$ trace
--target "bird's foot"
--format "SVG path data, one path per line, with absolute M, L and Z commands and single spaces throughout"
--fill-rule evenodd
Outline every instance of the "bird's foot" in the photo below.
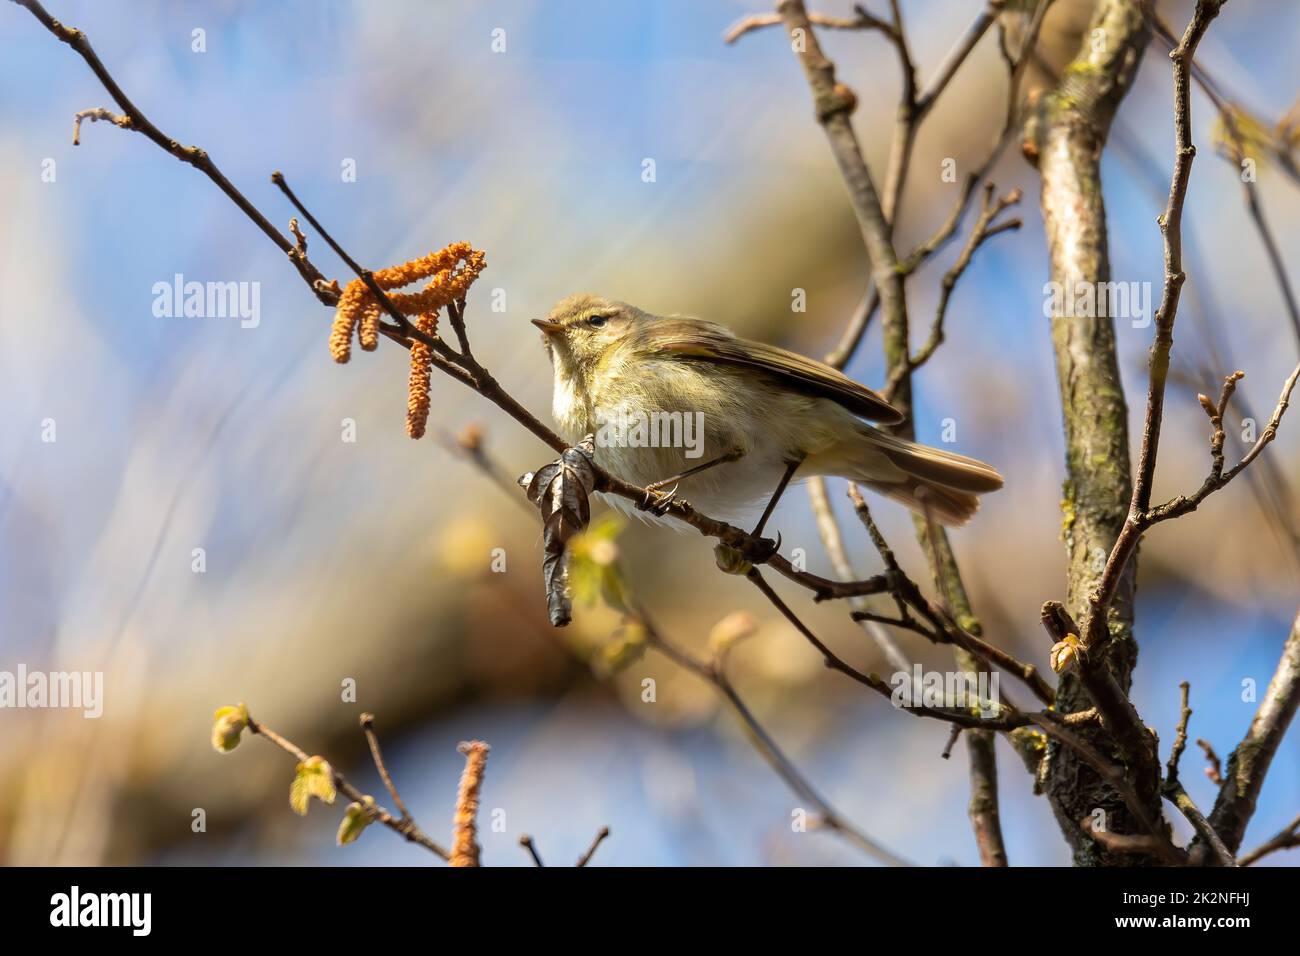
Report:
M 637 504 L 638 509 L 649 513 L 657 517 L 665 516 L 676 500 L 677 486 L 666 492 L 661 492 L 655 486 L 650 486 L 643 497 Z

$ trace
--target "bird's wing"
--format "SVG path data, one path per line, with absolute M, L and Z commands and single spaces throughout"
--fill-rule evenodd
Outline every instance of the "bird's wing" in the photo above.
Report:
M 889 424 L 901 421 L 904 416 L 877 393 L 851 379 L 833 367 L 782 348 L 736 337 L 724 327 L 694 319 L 681 319 L 673 317 L 654 321 L 646 327 L 640 344 L 650 352 L 669 353 L 683 358 L 753 369 L 771 376 L 788 388 L 834 401 L 860 417 Z

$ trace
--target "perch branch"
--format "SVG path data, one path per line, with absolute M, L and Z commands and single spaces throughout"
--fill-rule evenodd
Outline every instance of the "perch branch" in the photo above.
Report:
M 328 283 L 292 240 L 282 235 L 220 171 L 202 149 L 182 146 L 159 131 L 127 97 L 97 56 L 83 32 L 65 26 L 52 18 L 37 0 L 13 0 L 33 14 L 53 35 L 77 50 L 131 122 L 130 129 L 141 132 L 166 152 L 204 172 L 287 256 L 322 304 L 336 306 L 339 294 L 336 283 Z M 381 323 L 382 334 L 408 349 L 413 340 L 428 345 L 438 368 L 495 404 L 545 444 L 560 454 L 568 447 L 566 442 L 510 395 L 468 352 L 457 353 L 438 337 L 422 333 L 395 309 L 383 290 L 374 290 L 373 277 L 332 240 L 326 240 L 365 282 L 394 321 Z M 754 537 L 745 531 L 699 513 L 685 501 L 673 501 L 667 513 L 700 532 L 767 564 L 778 572 L 809 590 L 818 601 L 879 593 L 885 585 L 879 580 L 844 582 L 827 579 L 797 570 L 783 555 L 771 553 L 771 542 Z M 597 468 L 597 490 L 639 502 L 645 499 L 647 491 Z M 307 221 L 313 223 L 324 239 L 327 234 L 292 193 L 282 175 L 275 181 Z

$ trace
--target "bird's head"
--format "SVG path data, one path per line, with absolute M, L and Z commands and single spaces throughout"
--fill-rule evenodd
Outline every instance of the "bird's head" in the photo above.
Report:
M 532 320 L 543 332 L 545 344 L 558 373 L 590 374 L 612 350 L 626 338 L 646 316 L 642 311 L 626 303 L 610 300 L 588 293 L 579 293 L 564 298 L 555 305 L 545 319 Z

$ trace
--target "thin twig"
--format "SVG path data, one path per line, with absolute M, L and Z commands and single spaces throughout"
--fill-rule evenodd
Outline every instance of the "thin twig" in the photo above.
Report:
M 949 303 L 956 285 L 968 267 L 975 253 L 985 241 L 1003 232 L 1017 230 L 1023 225 L 1019 217 L 996 223 L 997 216 L 1007 208 L 1020 202 L 1023 193 L 1018 188 L 995 200 L 995 184 L 987 183 L 985 189 L 985 194 L 981 213 L 964 248 L 953 265 L 943 277 L 936 313 L 928 338 L 918 351 L 892 369 L 881 393 L 888 402 L 903 380 L 927 362 L 944 341 L 944 325 Z
M 80 146 L 80 132 L 83 121 L 88 120 L 92 122 L 101 121 L 108 121 L 123 129 L 130 129 L 133 123 L 129 116 L 117 114 L 103 107 L 99 107 L 80 111 L 74 115 L 74 123 L 72 145 Z
M 1176 780 L 1164 787 L 1164 795 L 1175 805 L 1194 828 L 1199 838 L 1210 847 L 1221 866 L 1234 867 L 1239 865 L 1213 825 L 1202 813 L 1180 782 Z
M 1091 838 L 1114 852 L 1133 854 L 1149 854 L 1158 857 L 1161 853 L 1160 842 L 1151 834 L 1129 834 L 1117 833 L 1095 827 L 1093 817 L 1090 815 L 1083 818 L 1080 825 L 1084 832 Z
M 576 867 L 581 868 L 586 867 L 599 846 L 610 834 L 610 830 L 608 826 L 604 826 L 598 831 L 589 847 L 577 861 Z
M 825 480 L 819 476 L 809 479 L 808 492 L 821 539 L 838 577 L 842 580 L 853 580 L 857 576 L 851 564 L 843 542 L 841 530 L 832 510 L 826 491 Z M 866 632 L 876 644 L 891 667 L 897 672 L 911 672 L 911 662 L 886 630 L 865 617 L 856 618 L 862 623 Z M 852 612 L 866 615 L 870 610 L 864 598 L 852 597 L 847 599 Z
M 746 576 L 772 604 L 821 655 L 826 666 L 877 692 L 893 702 L 896 690 L 877 674 L 864 672 L 847 663 L 817 636 L 773 589 L 755 567 Z M 920 717 L 929 717 L 967 728 L 986 730 L 1011 730 L 1032 722 L 1030 717 L 1005 704 L 994 701 L 979 700 L 980 709 L 994 712 L 993 716 L 983 717 L 969 709 L 931 707 L 914 701 L 905 710 Z
M 1265 855 L 1277 851 L 1291 848 L 1300 847 L 1300 815 L 1286 827 L 1264 843 L 1239 858 L 1238 862 L 1240 866 L 1248 866 L 1256 862 Z
M 1280 661 L 1264 693 L 1246 734 L 1229 756 L 1223 775 L 1224 779 L 1209 820 L 1229 849 L 1235 852 L 1240 847 L 1270 766 L 1285 735 L 1300 706 L 1300 614 L 1296 616 L 1284 645 Z
M 80 55 L 122 111 L 122 117 L 112 119 L 117 125 L 144 135 L 158 146 L 176 158 L 195 167 L 221 189 L 252 222 L 286 254 L 303 279 L 322 303 L 332 305 L 337 304 L 338 294 L 331 290 L 323 275 L 225 176 L 204 150 L 194 147 L 186 147 L 159 130 L 127 96 L 100 60 L 82 31 L 65 26 L 50 15 L 38 0 L 13 0 L 29 10 L 46 29 Z
M 1165 389 L 1180 293 L 1186 277 L 1182 265 L 1182 216 L 1195 150 L 1192 140 L 1190 70 L 1197 46 L 1222 6 L 1223 0 L 1200 0 L 1179 45 L 1169 55 L 1173 62 L 1175 153 L 1173 174 L 1166 207 L 1158 222 L 1164 239 L 1164 280 L 1161 302 L 1154 319 L 1155 331 L 1151 352 L 1146 414 L 1128 517 L 1110 553 L 1102 578 L 1091 596 L 1088 616 L 1080 636 L 1085 651 L 1100 646 L 1108 636 L 1106 621 L 1113 592 L 1141 536 L 1143 520 L 1149 510 L 1163 417 Z
M 366 812 L 376 821 L 400 834 L 409 841 L 416 843 L 445 860 L 451 858 L 448 851 L 429 837 L 409 817 L 397 818 L 379 804 L 369 805 L 365 794 L 352 785 L 331 762 L 330 769 L 336 789 L 346 795 L 353 801 L 367 808 Z M 305 751 L 264 724 L 256 721 L 249 717 L 248 728 L 252 733 L 262 736 L 303 763 L 310 759 Z
M 991 665 L 1005 670 L 1025 683 L 1040 700 L 1049 705 L 1054 704 L 1055 692 L 1033 665 L 1025 663 L 968 631 L 955 621 L 951 615 L 925 598 L 916 584 L 899 565 L 871 515 L 868 505 L 855 484 L 850 483 L 849 492 L 855 511 L 886 564 L 891 593 L 920 615 L 930 625 L 928 629 L 913 623 L 898 622 L 935 642 L 955 645 Z
M 1092 611 L 1084 635 L 1089 648 L 1103 638 L 1105 607 L 1109 605 L 1122 574 L 1143 535 L 1152 525 L 1193 512 L 1212 494 L 1222 489 L 1248 467 L 1275 438 L 1295 387 L 1300 378 L 1300 364 L 1297 364 L 1283 384 L 1277 403 L 1268 422 L 1256 440 L 1237 463 L 1230 468 L 1224 469 L 1222 418 L 1236 382 L 1244 373 L 1238 372 L 1226 376 L 1218 408 L 1207 408 L 1214 428 L 1211 439 L 1212 468 L 1209 474 L 1198 489 L 1192 493 L 1179 495 L 1161 504 L 1130 513 L 1109 555 L 1101 578 L 1090 600 Z
M 863 339 L 872 318 L 879 309 L 880 297 L 873 283 L 869 283 L 859 304 L 847 324 L 838 344 L 824 359 L 827 364 L 841 370 L 847 365 Z
M 893 33 L 891 25 L 870 14 L 860 6 L 855 6 L 855 16 L 851 18 L 829 16 L 820 14 L 809 14 L 810 22 L 819 27 L 842 30 L 878 30 L 888 37 Z M 725 43 L 732 44 L 747 34 L 767 27 L 780 25 L 782 21 L 779 14 L 751 14 L 740 18 L 728 28 L 723 37 Z
M 36 0 L 14 0 L 29 10 L 48 30 L 79 53 L 131 121 L 130 129 L 139 131 L 170 154 L 200 169 L 286 254 L 322 304 L 336 305 L 340 294 L 336 283 L 329 283 L 290 239 L 284 236 L 223 176 L 201 148 L 183 147 L 159 131 L 125 95 L 94 52 L 82 31 L 65 27 L 53 19 Z M 440 338 L 423 333 L 395 308 L 385 292 L 374 284 L 373 276 L 336 243 L 288 186 L 283 176 L 278 173 L 274 180 L 295 207 L 375 294 L 377 299 L 394 321 L 381 323 L 380 330 L 387 338 L 408 349 L 414 339 L 429 347 L 438 368 L 493 403 L 557 453 L 564 453 L 569 444 L 515 399 L 469 353 L 457 353 Z M 812 592 L 816 601 L 882 593 L 884 581 L 875 579 L 850 582 L 832 581 L 795 568 L 788 559 L 771 551 L 771 542 L 754 536 L 744 530 L 702 514 L 678 498 L 671 503 L 666 514 L 768 566 Z M 596 467 L 597 490 L 636 502 L 645 500 L 646 490 Z
M 1199 737 L 1195 742 L 1203 750 L 1207 765 L 1203 770 L 1210 781 L 1216 784 L 1223 784 L 1221 759 L 1210 742 Z
M 1268 223 L 1258 196 L 1259 183 L 1255 177 L 1241 177 L 1248 213 L 1263 245 L 1298 342 L 1300 342 L 1300 303 L 1293 288 L 1276 238 Z M 1232 143 L 1231 147 L 1223 150 L 1225 157 L 1235 164 L 1240 177 L 1242 164 L 1246 156 L 1246 144 L 1238 123 L 1238 108 L 1228 99 L 1205 69 L 1193 59 L 1191 67 L 1192 79 L 1212 102 Z M 1300 183 L 1300 172 L 1290 154 L 1280 145 L 1269 142 L 1271 157 L 1296 183 Z M 1175 49 L 1179 41 L 1164 21 L 1152 10 L 1152 20 L 1157 34 L 1169 50 Z
M 519 841 L 520 845 L 529 853 L 536 867 L 543 868 L 544 864 L 537 850 L 533 838 L 529 835 L 525 834 L 520 836 Z
M 987 0 L 984 6 L 936 71 L 935 75 L 916 99 L 916 108 L 920 117 L 924 117 L 931 109 L 979 41 L 995 21 L 1005 4 L 1005 0 Z
M 1178 773 L 1179 761 L 1186 746 L 1189 722 L 1193 712 L 1189 704 L 1190 687 L 1189 682 L 1183 680 L 1180 684 L 1180 714 L 1162 788 L 1163 795 L 1172 802 L 1192 825 L 1199 835 L 1213 850 L 1221 865 L 1232 867 L 1237 865 L 1231 853 L 1182 785 Z
M 375 766 L 403 821 L 411 821 L 411 816 L 404 802 L 399 794 L 383 759 L 377 735 L 373 727 L 374 717 L 369 712 L 361 714 L 359 719 L 360 725 L 367 740 Z
M 873 840 L 841 815 L 818 791 L 790 760 L 755 716 L 718 664 L 702 661 L 681 648 L 665 636 L 645 609 L 634 601 L 631 605 L 632 612 L 645 629 L 648 643 L 680 666 L 708 682 L 719 692 L 739 718 L 756 749 L 795 794 L 812 805 L 825 827 L 842 836 L 882 863 L 893 866 L 908 865 L 905 861 Z
M 1178 767 L 1181 756 L 1186 746 L 1188 726 L 1192 711 L 1189 705 L 1189 698 L 1190 684 L 1186 681 L 1182 681 L 1179 686 L 1181 695 L 1180 716 L 1176 729 L 1175 736 L 1166 770 L 1166 780 L 1171 783 L 1178 781 Z

